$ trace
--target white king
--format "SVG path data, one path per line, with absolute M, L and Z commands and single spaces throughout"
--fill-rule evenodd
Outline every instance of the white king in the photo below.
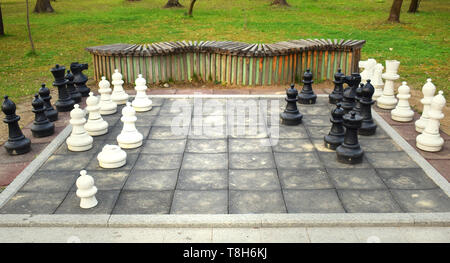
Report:
M 137 79 L 135 81 L 135 85 L 136 94 L 135 98 L 132 102 L 132 105 L 134 109 L 138 112 L 142 112 L 149 111 L 152 107 L 152 102 L 148 97 L 146 93 L 147 88 L 146 84 L 146 80 L 142 77 L 142 74 L 139 74 Z
M 112 101 L 119 105 L 125 104 L 128 100 L 129 96 L 124 90 L 122 84 L 123 86 L 124 81 L 122 79 L 122 75 L 123 74 L 119 73 L 118 69 L 115 69 L 114 73 L 112 76 L 112 85 L 114 86 L 113 91 L 111 97 Z
M 416 138 L 416 146 L 420 149 L 426 151 L 433 152 L 441 151 L 444 141 L 439 132 L 440 122 L 441 119 L 445 117 L 442 111 L 446 103 L 446 101 L 443 95 L 443 91 L 439 91 L 438 95 L 434 96 L 431 102 L 431 107 L 429 111 L 429 119 L 424 130 L 422 134 L 418 135 Z

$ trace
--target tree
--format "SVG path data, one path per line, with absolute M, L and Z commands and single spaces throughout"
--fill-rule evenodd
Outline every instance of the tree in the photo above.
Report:
M 54 12 L 54 10 L 51 5 L 50 2 L 50 0 L 37 0 L 36 3 L 34 10 L 35 13 L 43 13 Z
M 272 5 L 276 5 L 289 6 L 289 5 L 286 0 L 273 0 L 271 4 Z
M 194 6 L 196 2 L 196 0 L 191 0 L 190 6 L 189 7 L 188 16 L 192 17 L 193 15 L 192 16 Z
M 168 0 L 168 1 L 164 7 L 165 8 L 179 7 L 183 7 L 179 2 L 179 0 Z
M 3 20 L 2 16 L 1 3 L 0 4 L 0 35 L 5 35 L 4 31 Z
M 32 54 L 36 54 L 33 41 L 32 38 L 30 25 L 29 16 L 29 5 L 28 0 L 26 0 L 26 6 L 27 20 L 27 24 L 28 34 L 31 46 L 32 52 Z
M 408 13 L 414 13 L 418 11 L 418 7 L 419 7 L 420 0 L 411 0 L 410 7 L 409 5 Z
M 393 3 L 391 7 L 390 14 L 388 20 L 388 21 L 398 23 L 401 21 L 399 20 L 401 8 L 403 1 L 404 0 L 393 0 Z

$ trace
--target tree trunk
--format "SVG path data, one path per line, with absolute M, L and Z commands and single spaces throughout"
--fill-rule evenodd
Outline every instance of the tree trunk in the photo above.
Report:
M 39 13 L 54 12 L 54 10 L 51 5 L 50 2 L 50 0 L 37 0 L 36 3 L 34 10 L 35 13 Z
M 401 21 L 399 20 L 401 8 L 403 0 L 393 0 L 393 3 L 391 8 L 390 13 L 388 20 L 388 21 L 393 22 L 399 23 Z
M 418 7 L 419 7 L 420 0 L 411 0 L 410 7 L 409 5 L 408 13 L 414 13 L 418 11 Z
M 197 1 L 195 0 L 191 0 L 190 6 L 189 7 L 188 16 L 192 16 L 190 17 L 194 16 L 192 15 L 195 2 Z
M 3 20 L 2 16 L 1 3 L 0 4 L 0 35 L 5 35 L 4 31 Z
M 168 1 L 164 7 L 165 8 L 179 7 L 183 7 L 179 2 L 179 0 L 168 0 Z
M 285 1 L 287 0 L 273 0 L 271 4 L 272 5 L 278 5 L 289 6 L 289 4 Z
M 28 0 L 26 0 L 26 4 L 27 20 L 27 24 L 28 34 L 31 46 L 32 52 L 34 54 L 36 54 L 34 44 L 32 38 L 30 25 L 29 16 L 29 5 Z

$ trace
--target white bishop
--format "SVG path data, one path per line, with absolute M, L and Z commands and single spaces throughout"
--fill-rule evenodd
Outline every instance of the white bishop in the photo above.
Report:
M 108 82 L 104 76 L 103 76 L 101 81 L 99 83 L 99 88 L 101 88 L 97 91 L 100 93 L 100 103 L 99 101 L 100 109 L 100 114 L 103 115 L 108 115 L 113 114 L 117 112 L 117 104 L 111 100 L 111 96 L 112 88 L 111 90 L 110 85 L 109 80 Z
M 132 105 L 135 110 L 139 112 L 143 112 L 148 111 L 152 108 L 152 102 L 148 97 L 146 93 L 147 88 L 146 84 L 146 80 L 142 77 L 142 74 L 139 74 L 137 79 L 135 81 L 135 85 L 136 94 L 135 98 L 132 102 Z
M 115 69 L 114 73 L 112 76 L 112 83 L 114 87 L 113 90 L 111 97 L 112 101 L 119 105 L 125 104 L 128 100 L 129 96 L 124 90 L 122 84 L 123 86 L 124 81 L 122 79 L 122 75 L 123 74 L 119 73 L 118 69 Z
M 108 132 L 108 122 L 104 121 L 99 111 L 100 111 L 99 101 L 98 97 L 95 96 L 93 92 L 89 92 L 89 96 L 86 100 L 86 104 L 87 104 L 86 110 L 88 111 L 89 115 L 87 122 L 84 126 L 84 127 L 89 134 L 89 135 L 93 136 L 97 136 L 105 134 Z
M 136 119 L 137 121 L 136 112 L 129 101 L 126 105 L 122 110 L 122 115 L 121 120 L 124 124 L 121 132 L 117 138 L 118 144 L 121 148 L 128 149 L 136 148 L 142 146 L 143 136 L 136 128 L 135 125 Z
M 87 174 L 86 170 L 83 170 L 79 172 L 81 176 L 77 179 L 76 184 L 77 188 L 76 195 L 81 199 L 80 203 L 80 207 L 86 209 L 94 207 L 98 204 L 98 202 L 95 196 L 96 192 L 97 194 L 97 189 L 94 185 L 94 180 L 92 176 L 88 175 Z
M 84 124 L 86 123 L 85 115 L 85 111 L 81 110 L 78 104 L 75 104 L 73 109 L 70 113 L 71 118 L 70 123 L 72 126 L 72 131 L 70 136 L 66 140 L 67 146 L 70 151 L 86 151 L 92 148 L 93 144 L 93 139 L 87 132 L 84 128 Z
M 430 107 L 431 102 L 434 96 L 436 89 L 435 85 L 432 83 L 432 79 L 428 78 L 426 83 L 422 88 L 422 92 L 424 96 L 420 101 L 423 105 L 423 111 L 421 116 L 420 119 L 415 122 L 415 127 L 417 132 L 421 132 L 425 129 L 427 122 L 429 118 L 428 112 Z
M 398 100 L 398 103 L 395 109 L 391 111 L 391 118 L 396 121 L 403 122 L 408 122 L 413 120 L 414 113 L 410 106 L 408 99 L 411 97 L 410 93 L 410 89 L 407 85 L 407 82 L 404 81 L 400 87 L 398 88 L 398 92 L 397 96 Z
M 429 118 L 426 124 L 426 126 L 422 134 L 418 135 L 416 138 L 416 146 L 420 149 L 431 152 L 436 152 L 441 150 L 444 143 L 444 141 L 439 132 L 440 122 L 441 119 L 445 117 L 442 111 L 446 103 L 446 101 L 443 95 L 443 91 L 439 91 L 438 95 L 434 96 L 431 102 L 431 107 L 429 111 Z

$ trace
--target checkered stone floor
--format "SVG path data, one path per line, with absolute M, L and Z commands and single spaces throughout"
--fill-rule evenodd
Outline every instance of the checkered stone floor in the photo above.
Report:
M 119 113 L 103 117 L 110 125 L 108 134 L 94 138 L 94 147 L 87 152 L 77 153 L 68 151 L 64 142 L 17 193 L 0 209 L 1 214 L 237 214 L 260 213 L 394 213 L 417 212 L 450 212 L 450 199 L 400 147 L 379 127 L 375 135 L 368 137 L 360 136 L 360 142 L 365 153 L 363 163 L 355 165 L 348 165 L 337 162 L 335 152 L 323 147 L 323 138 L 330 130 L 329 114 L 331 108 L 325 97 L 319 97 L 316 105 L 298 105 L 304 116 L 303 123 L 298 126 L 283 126 L 271 114 L 278 116 L 277 109 L 284 109 L 285 103 L 283 99 L 244 98 L 245 105 L 250 105 L 250 111 L 238 111 L 235 115 L 226 115 L 226 105 L 241 100 L 236 98 L 202 99 L 203 111 L 193 107 L 194 99 L 153 98 L 153 110 L 137 114 L 137 129 L 145 136 L 143 146 L 127 151 L 127 165 L 117 169 L 103 169 L 98 166 L 97 156 L 104 144 L 117 144 L 115 139 L 122 129 Z M 99 203 L 94 209 L 80 209 L 75 183 L 81 169 L 86 169 L 94 178 L 98 190 L 97 197 Z M 174 122 L 185 125 L 178 134 L 173 134 L 171 126 Z M 249 123 L 256 124 L 255 132 L 248 128 Z M 267 116 L 257 119 L 252 118 L 264 112 Z

